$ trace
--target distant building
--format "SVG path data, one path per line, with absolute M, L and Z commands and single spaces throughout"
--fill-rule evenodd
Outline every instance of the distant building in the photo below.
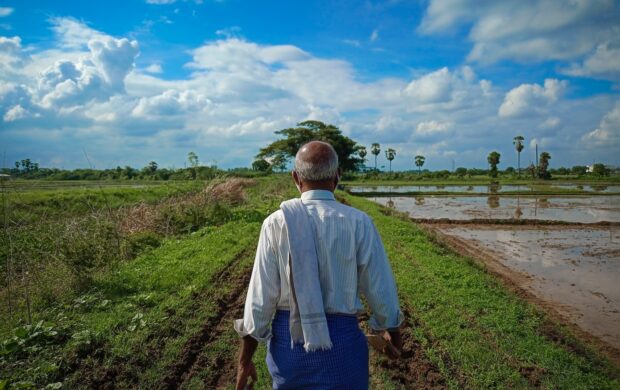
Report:
M 8 174 L 0 174 L 0 180 L 7 180 L 11 179 L 11 176 Z

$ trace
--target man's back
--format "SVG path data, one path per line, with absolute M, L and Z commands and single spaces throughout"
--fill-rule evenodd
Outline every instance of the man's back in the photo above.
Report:
M 243 319 L 235 320 L 235 328 L 242 340 L 236 389 L 243 389 L 249 377 L 258 378 L 252 360 L 258 341 L 267 342 L 267 366 L 272 377 L 274 389 L 312 388 L 316 389 L 331 388 L 364 390 L 368 388 L 368 344 L 359 327 L 356 315 L 363 309 L 359 296 L 365 296 L 371 313 L 369 324 L 375 330 L 388 329 L 397 351 L 402 347 L 399 328 L 404 318 L 399 308 L 395 282 L 379 235 L 373 223 L 366 214 L 337 202 L 333 193 L 339 179 L 338 157 L 333 147 L 325 142 L 311 141 L 300 148 L 295 158 L 295 169 L 292 173 L 293 179 L 301 194 L 301 200 L 283 201 L 281 208 L 264 221 L 261 231 L 251 278 L 246 299 Z
M 358 292 L 363 292 L 367 289 L 368 276 L 359 280 L 358 270 L 363 272 L 371 261 L 381 262 L 384 253 L 381 241 L 375 239 L 376 230 L 371 220 L 365 213 L 336 201 L 330 191 L 306 191 L 302 196 L 302 201 L 310 218 L 316 245 L 319 269 L 319 277 L 326 313 L 344 313 L 349 314 L 358 313 L 363 309 Z M 282 211 L 278 210 L 269 216 L 264 222 L 264 226 L 268 231 L 268 236 L 273 238 L 272 246 L 275 250 L 274 256 L 277 261 L 280 278 L 280 297 L 276 306 L 280 309 L 288 309 L 290 289 L 287 279 L 289 246 L 288 234 Z M 380 258 L 371 259 L 373 255 Z

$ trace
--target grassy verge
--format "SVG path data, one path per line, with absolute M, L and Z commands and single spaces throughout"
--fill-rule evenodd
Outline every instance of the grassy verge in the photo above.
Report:
M 346 201 L 365 211 L 372 217 L 380 232 L 392 263 L 402 302 L 418 325 L 413 332 L 424 347 L 428 356 L 440 368 L 448 383 L 455 387 L 484 388 L 492 387 L 511 388 L 541 387 L 548 388 L 619 388 L 619 371 L 592 349 L 574 338 L 567 330 L 554 324 L 554 337 L 550 337 L 547 330 L 550 320 L 532 306 L 510 292 L 495 278 L 473 262 L 433 242 L 430 237 L 408 220 L 390 214 L 387 210 L 365 199 L 344 195 Z M 562 334 L 561 341 L 557 341 L 557 334 Z

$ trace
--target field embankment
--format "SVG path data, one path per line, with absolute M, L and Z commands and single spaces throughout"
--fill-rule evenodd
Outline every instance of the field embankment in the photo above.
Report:
M 95 273 L 90 288 L 56 302 L 39 302 L 34 311 L 34 324 L 43 321 L 40 326 L 21 326 L 15 330 L 3 329 L 0 341 L 4 340 L 0 357 L 0 385 L 25 388 L 193 388 L 232 388 L 238 339 L 232 327 L 232 319 L 240 316 L 261 222 L 283 200 L 296 194 L 287 178 L 263 178 L 242 189 L 242 198 L 217 202 L 220 211 L 201 227 L 161 237 L 157 247 L 143 249 L 133 258 L 120 261 Z M 367 200 L 340 193 L 341 200 L 365 211 L 373 218 L 383 238 L 398 284 L 401 303 L 408 317 L 403 331 L 406 349 L 402 360 L 392 362 L 373 354 L 371 358 L 372 386 L 377 389 L 434 388 L 618 388 L 620 373 L 595 348 L 580 341 L 566 328 L 552 321 L 543 313 L 508 289 L 492 275 L 470 260 L 435 242 L 432 237 L 406 218 Z M 259 373 L 259 389 L 271 388 L 264 362 L 265 350 L 261 345 L 255 359 Z M 148 213 L 135 212 L 132 218 L 149 220 Z

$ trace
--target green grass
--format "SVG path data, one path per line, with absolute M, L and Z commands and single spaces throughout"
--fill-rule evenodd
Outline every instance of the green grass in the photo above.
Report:
M 145 388 L 160 387 L 165 376 L 179 359 L 188 340 L 200 333 L 205 322 L 213 325 L 216 336 L 205 342 L 198 357 L 203 363 L 185 384 L 185 388 L 203 388 L 203 382 L 235 360 L 239 341 L 232 327 L 232 314 L 219 321 L 223 306 L 234 285 L 249 275 L 261 221 L 278 207 L 282 200 L 296 195 L 287 177 L 260 178 L 257 185 L 246 189 L 247 201 L 230 209 L 227 221 L 217 226 L 206 227 L 191 234 L 166 238 L 160 247 L 148 250 L 131 261 L 122 262 L 95 275 L 92 289 L 83 294 L 36 311 L 35 321 L 43 320 L 58 334 L 46 336 L 24 346 L 20 355 L 0 357 L 0 389 L 3 379 L 14 384 L 20 380 L 25 388 L 42 388 L 48 384 L 63 383 L 67 388 L 96 387 L 113 379 L 117 388 Z M 339 193 L 347 202 L 369 214 L 377 225 L 392 264 L 403 308 L 409 313 L 412 335 L 422 347 L 425 355 L 440 371 L 447 385 L 452 388 L 526 388 L 607 389 L 620 388 L 618 368 L 612 366 L 596 350 L 574 338 L 567 329 L 553 325 L 575 351 L 551 340 L 544 332 L 550 321 L 544 314 L 511 292 L 474 262 L 443 247 L 408 220 L 365 199 Z M 373 366 L 372 385 L 378 389 L 400 389 L 409 387 L 392 379 L 391 371 Z M 265 365 L 265 348 L 261 345 L 254 359 L 259 373 L 259 389 L 270 388 L 270 378 Z M 0 341 L 8 339 L 11 334 L 3 330 Z

